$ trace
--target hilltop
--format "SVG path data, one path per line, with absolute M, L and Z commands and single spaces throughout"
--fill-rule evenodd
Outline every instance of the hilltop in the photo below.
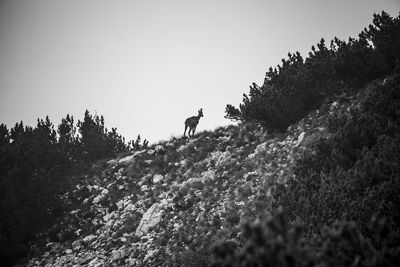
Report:
M 294 178 L 293 166 L 310 142 L 318 137 L 329 135 L 327 124 L 331 117 L 348 110 L 360 101 L 360 95 L 337 97 L 326 102 L 321 108 L 314 111 L 288 129 L 286 133 L 269 133 L 259 125 L 252 123 L 245 123 L 234 126 L 221 127 L 215 130 L 198 133 L 193 139 L 174 138 L 151 146 L 146 149 L 127 154 L 114 159 L 98 162 L 88 174 L 83 176 L 72 192 L 64 194 L 63 199 L 72 209 L 56 225 L 49 229 L 44 251 L 30 260 L 28 266 L 87 266 L 147 266 L 170 265 L 207 265 L 211 264 L 213 247 L 228 242 L 235 247 L 239 247 L 242 233 L 241 226 L 245 221 L 264 218 L 272 212 L 271 203 L 272 194 L 277 184 L 285 184 L 287 180 Z

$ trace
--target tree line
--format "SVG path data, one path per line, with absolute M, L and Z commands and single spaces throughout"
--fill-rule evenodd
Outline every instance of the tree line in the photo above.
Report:
M 100 159 L 114 156 L 120 153 L 145 148 L 148 144 L 147 140 L 141 141 L 140 134 L 136 140 L 127 141 L 118 133 L 116 127 L 109 130 L 105 127 L 105 121 L 103 116 L 93 115 L 86 109 L 83 120 L 76 123 L 73 116 L 67 115 L 56 128 L 49 118 L 38 119 L 35 127 L 25 126 L 22 121 L 9 130 L 5 124 L 0 124 L 0 257 L 5 260 L 11 260 L 24 254 L 27 248 L 28 242 L 34 239 L 36 234 L 50 225 L 65 209 L 61 196 L 68 190 L 73 187 L 80 174 L 84 172 L 90 165 Z
M 373 22 L 361 32 L 357 38 L 350 38 L 347 42 L 334 38 L 328 47 L 323 38 L 316 46 L 311 47 L 308 57 L 304 58 L 299 52 L 289 53 L 287 59 L 282 59 L 282 63 L 274 68 L 270 67 L 266 74 L 263 85 L 252 84 L 248 94 L 244 94 L 242 102 L 238 108 L 230 104 L 226 106 L 226 118 L 234 120 L 249 121 L 256 121 L 262 124 L 271 131 L 285 131 L 287 127 L 303 118 L 307 113 L 320 105 L 326 98 L 339 93 L 357 90 L 363 85 L 375 79 L 384 77 L 392 72 L 400 58 L 400 16 L 394 18 L 382 10 L 382 14 L 374 14 Z

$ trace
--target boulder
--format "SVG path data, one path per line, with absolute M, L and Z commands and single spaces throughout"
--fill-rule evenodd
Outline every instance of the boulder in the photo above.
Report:
M 123 158 L 118 161 L 120 163 L 129 162 L 133 159 L 135 155 L 129 155 L 131 156 L 127 156 Z
M 81 240 L 77 240 L 73 242 L 71 246 L 72 246 L 72 249 L 76 251 L 80 250 L 82 246 L 81 247 L 82 242 Z
M 295 145 L 295 147 L 299 146 L 303 140 L 305 135 L 305 132 L 302 132 L 298 137 L 297 141 Z
M 157 183 L 161 182 L 164 178 L 165 177 L 159 174 L 157 174 L 153 176 L 153 183 Z
M 159 203 L 154 203 L 144 214 L 141 220 L 139 225 L 136 230 L 135 235 L 139 237 L 141 237 L 148 232 L 151 227 L 153 227 L 158 224 L 161 220 L 163 212 L 162 207 L 164 206 Z
M 104 195 L 108 194 L 109 190 L 105 188 L 105 190 L 104 188 L 101 192 L 102 195 Z
M 127 255 L 128 257 L 128 252 L 126 248 L 124 247 L 119 248 L 121 249 L 116 250 L 114 249 L 111 254 L 112 254 L 112 260 L 116 261 L 126 257 Z
M 90 236 L 86 236 L 85 239 L 84 237 L 82 241 L 86 244 L 89 244 L 93 242 L 97 237 L 98 236 L 92 235 L 88 235 Z
M 103 195 L 99 195 L 97 196 L 93 199 L 93 203 L 96 204 L 99 202 L 100 202 L 100 201 L 103 197 Z

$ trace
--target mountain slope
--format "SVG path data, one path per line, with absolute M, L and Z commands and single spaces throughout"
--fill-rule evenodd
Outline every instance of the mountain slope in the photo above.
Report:
M 358 105 L 358 98 L 337 97 L 310 114 L 298 123 L 290 127 L 285 134 L 269 134 L 256 124 L 244 124 L 219 128 L 214 131 L 200 133 L 193 139 L 174 138 L 124 157 L 98 163 L 90 174 L 83 177 L 73 191 L 62 196 L 73 209 L 59 223 L 49 230 L 44 252 L 37 250 L 38 256 L 30 260 L 28 266 L 42 265 L 47 266 L 114 266 L 201 265 L 208 265 L 211 260 L 213 246 L 229 241 L 233 247 L 238 246 L 241 235 L 241 224 L 245 221 L 264 217 L 271 212 L 270 202 L 271 194 L 277 184 L 293 178 L 293 164 L 310 141 L 320 136 L 329 135 L 326 129 L 329 118 L 338 113 L 345 112 L 352 106 Z

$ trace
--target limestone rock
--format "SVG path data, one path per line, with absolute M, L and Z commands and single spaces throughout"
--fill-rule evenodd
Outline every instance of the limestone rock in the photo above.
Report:
M 120 163 L 128 162 L 132 160 L 133 159 L 135 155 L 129 155 L 131 156 L 127 156 L 123 158 L 118 161 Z
M 135 235 L 139 237 L 140 237 L 147 233 L 151 227 L 153 227 L 158 224 L 161 220 L 162 214 L 163 214 L 162 205 L 158 203 L 154 203 L 145 213 L 142 218 L 139 225 L 136 230 Z
M 126 247 L 125 249 L 125 247 L 121 247 L 121 248 L 117 250 L 113 250 L 112 253 L 112 260 L 116 261 L 121 259 L 129 255 L 128 254 Z
M 302 132 L 299 136 L 295 146 L 296 146 L 296 147 L 300 145 L 304 138 L 305 134 L 305 132 Z
M 159 174 L 157 174 L 153 176 L 153 181 L 154 183 L 158 183 L 162 181 L 164 178 L 165 177 Z
M 86 244 L 89 244 L 93 242 L 97 237 L 98 236 L 92 235 L 88 235 L 90 236 L 86 236 L 85 239 L 84 237 L 82 241 Z

